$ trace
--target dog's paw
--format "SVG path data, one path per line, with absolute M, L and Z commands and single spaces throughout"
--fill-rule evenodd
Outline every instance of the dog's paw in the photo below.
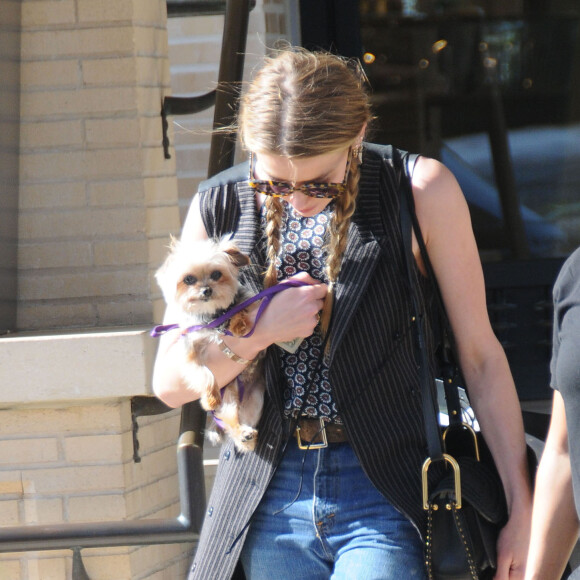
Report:
M 251 427 L 247 426 L 241 426 L 238 435 L 234 440 L 236 446 L 240 451 L 245 452 L 254 450 L 257 442 L 257 438 L 258 434 L 257 430 Z

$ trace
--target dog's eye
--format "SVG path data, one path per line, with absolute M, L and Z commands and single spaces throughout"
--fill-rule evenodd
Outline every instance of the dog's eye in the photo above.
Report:
M 222 273 L 220 271 L 216 270 L 211 273 L 210 277 L 213 281 L 217 281 L 218 280 L 222 277 Z
M 195 276 L 191 275 L 184 276 L 183 283 L 189 286 L 191 285 L 195 285 L 197 283 L 197 279 Z

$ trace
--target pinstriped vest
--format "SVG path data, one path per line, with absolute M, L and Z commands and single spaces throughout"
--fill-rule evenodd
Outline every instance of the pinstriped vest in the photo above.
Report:
M 421 466 L 426 455 L 419 383 L 410 328 L 411 310 L 399 218 L 398 172 L 392 166 L 392 147 L 365 144 L 357 204 L 349 231 L 349 238 L 336 288 L 330 359 L 330 377 L 335 399 L 351 444 L 368 476 L 379 490 L 423 532 L 424 517 L 421 502 Z M 283 418 L 282 380 L 276 346 L 267 351 L 266 368 L 267 390 L 255 453 L 238 454 L 229 442 L 222 449 L 218 468 L 190 578 L 223 580 L 232 576 L 241 550 L 249 521 L 269 482 L 288 436 Z M 265 239 L 259 225 L 259 215 L 253 190 L 246 183 L 248 167 L 246 163 L 230 169 L 200 185 L 201 214 L 210 237 L 229 234 L 258 267 L 245 274 L 244 283 L 257 292 L 262 288 L 261 273 L 265 265 Z M 424 305 L 432 304 L 432 295 L 427 283 L 414 268 Z M 423 306 L 426 311 L 427 342 L 432 351 L 430 307 Z

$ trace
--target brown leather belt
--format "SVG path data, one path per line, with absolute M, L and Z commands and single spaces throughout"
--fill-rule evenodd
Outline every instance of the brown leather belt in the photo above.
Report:
M 295 432 L 295 435 L 300 449 L 318 449 L 327 447 L 331 443 L 340 443 L 347 442 L 348 440 L 344 426 L 341 424 L 327 422 L 322 419 L 316 419 L 303 417 L 298 420 Z

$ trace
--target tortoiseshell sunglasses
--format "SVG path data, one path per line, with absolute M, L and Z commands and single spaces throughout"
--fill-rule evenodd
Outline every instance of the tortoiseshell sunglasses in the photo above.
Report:
M 346 191 L 346 185 L 351 163 L 351 151 L 349 151 L 344 178 L 342 183 L 326 183 L 314 182 L 304 183 L 297 186 L 293 183 L 285 181 L 263 180 L 254 179 L 254 155 L 250 152 L 250 165 L 248 182 L 251 187 L 260 193 L 268 196 L 277 197 L 284 197 L 290 195 L 296 191 L 314 198 L 329 198 L 333 199 L 338 197 Z

